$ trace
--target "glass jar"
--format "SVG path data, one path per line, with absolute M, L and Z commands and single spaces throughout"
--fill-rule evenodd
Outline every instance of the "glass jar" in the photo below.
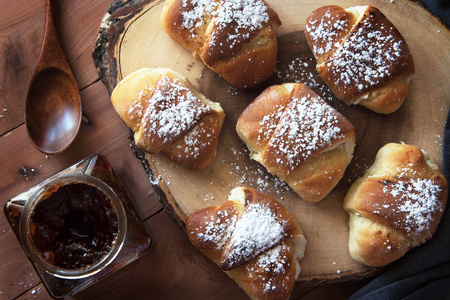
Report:
M 104 277 L 132 262 L 148 251 L 150 244 L 150 239 L 142 223 L 138 218 L 131 202 L 106 158 L 98 154 L 93 154 L 76 164 L 38 184 L 7 202 L 5 208 L 5 213 L 13 230 L 21 243 L 22 247 L 37 271 L 50 295 L 56 298 L 65 298 L 73 295 L 90 286 Z M 108 252 L 93 263 L 82 268 L 70 269 L 61 268 L 47 261 L 35 244 L 32 227 L 32 217 L 38 206 L 42 201 L 46 201 L 49 196 L 59 188 L 72 184 L 83 184 L 93 187 L 106 196 L 110 201 L 110 205 L 117 219 L 117 233 Z

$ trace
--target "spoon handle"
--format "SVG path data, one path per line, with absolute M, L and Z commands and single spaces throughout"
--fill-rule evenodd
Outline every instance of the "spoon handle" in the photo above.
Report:
M 41 48 L 40 54 L 36 63 L 34 74 L 36 74 L 44 69 L 49 68 L 58 68 L 66 72 L 69 76 L 73 77 L 71 69 L 66 56 L 64 52 L 55 26 L 54 19 L 55 10 L 53 1 L 49 0 L 45 0 L 45 23 L 43 40 Z

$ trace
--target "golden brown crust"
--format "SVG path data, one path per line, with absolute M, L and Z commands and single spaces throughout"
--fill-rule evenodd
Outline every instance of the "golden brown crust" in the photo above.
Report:
M 306 201 L 318 201 L 324 198 L 341 179 L 345 170 L 351 159 L 356 137 L 354 127 L 346 118 L 326 104 L 321 98 L 306 86 L 300 83 L 291 83 L 269 87 L 249 105 L 239 117 L 236 128 L 238 134 L 251 151 L 251 157 L 265 166 L 270 173 L 274 174 L 284 181 Z
M 180 139 L 166 148 L 162 150 L 162 153 L 172 160 L 182 165 L 192 169 L 202 169 L 208 166 L 212 162 L 216 155 L 219 136 L 224 120 L 224 114 L 214 111 L 213 113 L 204 117 L 197 125 L 194 129 L 187 133 L 185 137 Z
M 408 84 L 409 78 L 401 78 L 399 79 L 395 79 L 383 85 L 378 88 L 371 91 L 367 97 L 360 101 L 359 104 L 375 112 L 384 114 L 388 114 L 392 113 L 398 109 L 402 104 L 407 96 Z
M 388 177 L 382 178 L 365 178 L 353 196 L 356 200 L 353 204 L 354 208 L 361 216 L 369 218 L 376 222 L 396 229 L 404 235 L 409 237 L 415 241 L 415 244 L 419 245 L 432 236 L 436 229 L 444 211 L 440 209 L 430 211 L 427 215 L 431 220 L 427 225 L 426 230 L 421 230 L 421 223 L 411 222 L 408 219 L 411 212 L 406 210 L 401 210 L 398 208 L 408 205 L 411 200 L 410 197 L 398 198 L 397 192 L 399 184 L 406 189 L 411 189 L 415 181 L 402 178 Z M 444 199 L 446 195 L 447 183 L 442 174 L 432 175 L 429 184 L 441 187 L 434 195 L 439 199 Z M 420 191 L 413 191 L 410 196 L 414 196 L 418 195 Z
M 279 259 L 276 264 L 267 263 L 266 259 L 255 258 L 245 265 L 226 272 L 247 294 L 252 299 L 262 299 L 287 300 L 292 292 L 297 276 L 297 268 L 293 266 L 299 265 L 294 255 L 295 249 L 293 244 L 284 242 L 280 244 L 279 249 L 273 249 L 279 251 L 278 255 Z M 277 270 L 283 269 L 282 274 Z
M 310 202 L 315 202 L 319 201 L 332 191 L 342 178 L 349 161 L 348 153 L 342 146 L 335 149 L 321 153 L 300 166 L 287 176 L 286 181 L 293 190 L 303 198 Z
M 234 86 L 240 88 L 247 89 L 255 87 L 261 84 L 274 72 L 278 45 L 275 34 L 281 22 L 274 10 L 264 0 L 248 0 L 240 5 L 256 7 L 253 16 L 246 16 L 241 8 L 237 8 L 237 13 L 230 12 L 237 7 L 231 0 L 200 1 L 195 6 L 191 0 L 173 0 L 166 2 L 161 16 L 163 28 L 173 40 L 192 52 L 194 57 L 203 61 L 207 67 L 214 71 Z
M 357 180 L 351 187 L 344 200 L 344 208 L 350 215 L 350 240 L 349 247 L 352 257 L 359 262 L 371 266 L 380 266 L 385 265 L 399 258 L 412 248 L 418 246 L 431 239 L 441 219 L 445 209 L 447 199 L 448 187 L 446 179 L 440 172 L 435 164 L 417 146 L 389 143 L 379 151 L 375 162 L 362 178 Z
M 132 73 L 121 81 L 114 90 L 111 96 L 112 103 L 119 115 L 124 121 L 135 133 L 134 139 L 137 146 L 141 149 L 152 154 L 161 152 L 171 159 L 190 169 L 199 169 L 208 166 L 215 157 L 219 134 L 224 120 L 225 115 L 219 104 L 211 102 L 201 94 L 181 75 L 169 69 L 160 68 L 154 69 L 144 68 Z
M 183 14 L 187 13 L 194 8 L 192 1 L 187 1 L 185 7 L 182 0 L 167 0 L 164 6 L 161 17 L 162 27 L 168 33 L 171 38 L 193 53 L 194 57 L 199 58 L 201 49 L 205 41 L 205 34 L 212 17 L 212 15 L 205 12 L 203 15 L 203 21 L 198 23 L 194 20 L 198 26 L 189 27 L 183 26 L 184 19 Z M 219 5 L 219 1 L 210 1 L 211 5 Z
M 322 115 L 325 110 L 318 113 L 319 120 L 314 120 L 298 119 L 299 113 L 306 108 L 310 106 L 317 105 L 324 107 L 329 106 L 321 98 L 305 85 L 301 84 L 293 84 L 290 92 L 289 101 L 284 110 L 277 125 L 286 124 L 286 126 L 277 126 L 262 155 L 263 164 L 270 172 L 282 177 L 286 177 L 300 165 L 311 158 L 324 151 L 335 148 L 344 141 L 352 138 L 354 134 L 355 130 L 353 126 L 347 119 L 334 109 L 328 109 L 328 119 L 324 119 Z M 296 134 L 302 137 L 316 139 L 320 142 L 315 145 L 311 145 L 311 142 L 296 137 L 293 142 L 290 133 L 286 133 L 287 128 L 292 129 L 291 125 L 297 121 L 311 123 L 300 127 Z M 317 132 L 326 132 L 330 127 L 329 121 L 333 122 L 333 128 L 339 128 L 339 134 L 325 142 L 320 141 L 321 136 L 317 136 Z M 305 105 L 299 106 L 297 99 L 305 100 Z M 305 155 L 306 151 L 311 151 L 311 154 Z M 306 115 L 310 113 L 315 113 L 312 111 L 307 111 Z M 297 148 L 298 142 L 303 144 Z M 324 140 L 328 137 L 322 137 Z M 310 132 L 315 129 L 314 133 Z
M 147 107 L 149 98 L 154 89 L 154 85 L 145 85 L 149 82 L 157 82 L 162 75 L 161 72 L 133 72 L 119 82 L 119 89 L 116 88 L 111 97 L 112 103 L 117 113 L 130 129 L 131 129 L 135 132 L 138 131 L 140 126 L 143 115 L 141 108 Z M 133 95 L 134 101 L 132 102 L 136 109 L 130 109 L 130 100 L 132 98 L 128 95 Z
M 272 198 L 262 193 L 250 188 L 245 188 L 241 190 L 245 196 L 244 201 L 244 209 L 242 212 L 242 217 L 247 214 L 256 206 L 262 206 L 268 210 L 266 211 L 272 213 L 281 225 L 283 234 L 282 235 L 283 240 L 288 241 L 295 241 L 302 232 L 300 228 L 291 214 L 287 209 Z M 261 253 L 262 249 L 255 250 L 250 257 L 239 256 L 233 257 L 232 253 L 235 249 L 235 246 L 229 241 L 225 246 L 223 250 L 220 262 L 220 267 L 224 270 L 230 270 L 240 266 L 249 262 L 249 260 L 254 258 Z
M 212 25 L 208 31 L 207 34 L 208 43 L 205 44 L 202 50 L 202 55 L 201 59 L 209 66 L 213 66 L 220 61 L 233 56 L 242 49 L 253 50 L 258 47 L 262 46 L 263 39 L 275 39 L 276 42 L 275 34 L 272 26 L 265 26 L 259 30 L 249 27 L 242 27 L 236 22 L 232 22 L 224 26 L 218 22 L 218 18 L 214 18 L 212 21 Z M 268 20 L 263 23 L 268 23 L 273 22 L 276 27 L 280 26 L 281 22 L 273 9 L 267 4 L 267 3 L 263 2 L 267 7 Z M 229 39 L 230 36 L 234 36 L 232 40 Z
M 257 87 L 272 75 L 275 69 L 278 45 L 275 34 L 275 32 L 272 28 L 268 28 L 261 31 L 259 35 L 248 44 L 243 47 L 240 51 L 226 59 L 216 61 L 211 65 L 205 64 L 212 70 L 221 76 L 227 81 L 234 86 L 241 89 L 249 89 Z
M 227 227 L 233 225 L 243 210 L 243 204 L 237 201 L 225 201 L 222 205 L 209 207 L 193 212 L 189 217 L 186 223 L 186 231 L 191 243 L 205 255 L 217 264 L 221 261 L 220 260 L 224 246 L 229 237 L 227 234 Z M 213 229 L 213 226 L 209 227 L 205 222 L 217 223 L 217 229 Z M 209 240 L 204 237 L 208 234 L 213 235 Z M 221 224 L 225 224 L 222 229 Z
M 240 137 L 250 149 L 253 152 L 262 152 L 267 145 L 281 116 L 280 111 L 284 110 L 289 102 L 290 96 L 290 91 L 282 85 L 274 85 L 267 88 L 243 111 L 238 120 L 236 130 Z M 267 121 L 265 122 L 260 122 L 266 117 Z
M 405 40 L 394 26 L 377 8 L 370 6 L 346 9 L 336 6 L 326 6 L 318 9 L 312 13 L 307 20 L 307 28 L 306 32 L 307 40 L 318 62 L 317 69 L 322 78 L 338 98 L 349 104 L 359 103 L 376 112 L 386 114 L 391 113 L 399 108 L 405 99 L 408 79 L 414 72 L 414 63 L 410 52 Z
M 219 206 L 209 207 L 195 212 L 187 219 L 186 230 L 189 238 L 194 246 L 219 266 L 253 299 L 288 299 L 300 270 L 298 262 L 303 256 L 305 241 L 302 231 L 288 210 L 275 200 L 251 188 L 237 188 L 232 191 L 229 200 Z M 259 234 L 264 233 L 270 236 L 274 228 L 282 229 L 279 233 L 281 239 L 275 239 L 272 245 Z M 240 249 L 236 240 L 255 250 L 251 255 L 244 250 L 235 253 L 243 254 L 233 258 L 233 249 Z M 255 247 L 246 240 L 268 243 L 268 248 Z M 256 225 L 269 225 L 273 228 L 259 229 Z M 245 228 L 245 239 L 240 240 L 242 232 Z M 273 221 L 269 223 L 266 218 Z M 232 261 L 227 260 L 232 257 Z
M 164 136 L 158 133 L 166 130 L 167 122 L 161 122 L 161 118 L 171 107 L 179 105 L 181 101 L 186 101 L 186 96 L 190 91 L 186 83 L 173 76 L 164 76 L 158 80 L 151 94 L 144 114 L 141 120 L 141 125 L 139 129 L 136 133 L 136 145 L 140 148 L 149 153 L 158 153 L 180 139 L 193 129 L 204 117 L 211 115 L 214 111 L 199 99 L 195 98 L 189 99 L 189 109 L 193 115 L 191 119 L 185 126 L 180 126 L 180 130 L 164 132 Z M 176 93 L 172 93 L 175 87 L 178 89 Z M 168 114 L 167 118 L 175 117 Z M 175 124 L 168 124 L 174 126 L 178 126 Z
M 313 11 L 307 18 L 306 22 L 310 27 L 318 22 L 320 22 L 323 30 L 327 30 L 329 25 L 334 27 L 333 35 L 321 35 L 318 30 L 316 35 L 314 31 L 306 31 L 306 37 L 308 44 L 313 52 L 318 64 L 321 64 L 327 61 L 330 57 L 339 47 L 342 41 L 350 30 L 352 25 L 354 24 L 353 18 L 353 14 L 345 11 L 342 7 L 335 5 L 321 7 Z M 338 24 L 335 28 L 334 24 Z
M 371 221 L 363 217 L 351 214 L 349 222 L 351 228 L 359 228 L 359 230 L 350 230 L 349 247 L 350 254 L 353 259 L 359 263 L 375 267 L 383 266 L 400 258 L 411 248 L 410 240 L 404 238 L 402 234 L 382 224 Z

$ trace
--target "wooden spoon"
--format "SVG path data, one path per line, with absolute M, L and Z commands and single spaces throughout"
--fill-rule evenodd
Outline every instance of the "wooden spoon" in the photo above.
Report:
M 54 23 L 52 4 L 50 0 L 45 0 L 45 27 L 43 41 L 39 57 L 36 63 L 30 83 L 26 100 L 25 117 L 26 126 L 29 137 L 36 148 L 45 153 L 50 154 L 60 153 L 69 147 L 77 135 L 80 125 L 82 115 L 81 104 L 81 99 L 77 83 L 61 45 Z

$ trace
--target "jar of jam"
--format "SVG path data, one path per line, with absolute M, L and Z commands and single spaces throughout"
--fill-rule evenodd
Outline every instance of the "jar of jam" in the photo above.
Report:
M 53 176 L 7 202 L 5 209 L 6 215 L 24 250 L 36 269 L 49 293 L 56 298 L 69 297 L 93 284 L 102 278 L 140 257 L 149 249 L 150 240 L 144 226 L 137 216 L 131 202 L 107 160 L 99 154 L 94 154 L 65 170 Z

